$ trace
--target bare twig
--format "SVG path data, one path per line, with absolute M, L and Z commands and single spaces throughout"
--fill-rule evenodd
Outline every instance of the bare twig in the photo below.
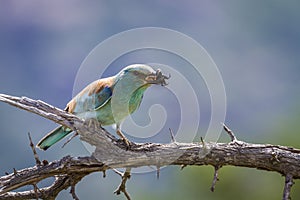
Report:
M 106 171 L 104 170 L 101 172 L 103 173 L 102 177 L 105 178 L 106 176 Z
M 130 170 L 131 172 L 131 168 L 126 168 L 125 172 L 123 173 L 121 182 L 117 189 L 114 193 L 117 195 L 120 195 L 122 191 L 127 199 L 128 200 L 130 200 L 131 199 L 129 194 L 126 189 L 126 184 L 127 180 L 131 177 Z
M 201 145 L 202 143 L 203 148 L 206 148 L 205 145 L 206 147 L 204 139 L 202 138 L 204 137 L 200 137 Z
M 38 192 L 39 190 L 37 185 L 35 184 L 33 184 L 34 190 L 36 196 L 36 200 L 40 199 L 39 198 Z
M 231 144 L 237 144 L 242 145 L 243 143 L 243 142 L 238 140 L 232 130 L 228 128 L 225 124 L 224 122 L 223 124 L 222 124 L 225 131 L 227 132 L 231 139 Z
M 13 169 L 13 174 L 16 175 L 18 174 L 17 170 L 14 168 Z
M 283 200 L 289 200 L 291 199 L 290 195 L 291 189 L 294 183 L 293 180 L 293 176 L 289 174 L 288 173 L 285 177 L 285 184 L 283 194 Z
M 32 150 L 35 160 L 37 166 L 40 166 L 41 164 L 41 162 L 37 153 L 34 145 L 32 141 L 30 133 L 28 131 L 29 142 L 30 140 L 30 146 Z
M 116 169 L 112 169 L 113 171 L 121 177 L 123 176 L 123 173 Z
M 171 128 L 169 128 L 170 135 L 171 137 L 171 141 L 174 143 L 176 143 L 176 141 L 175 137 Z
M 38 197 L 41 199 L 51 200 L 55 200 L 56 197 L 61 190 L 66 189 L 70 187 L 70 183 L 69 176 L 59 175 L 61 176 L 56 176 L 55 180 L 51 186 L 39 189 L 35 189 L 27 191 L 19 192 L 7 192 L 1 195 L 0 194 L 0 199 L 16 200 L 35 199 L 37 195 L 37 191 L 38 193 Z M 83 176 L 81 178 L 78 176 L 79 179 L 76 179 L 77 182 L 80 181 Z
M 181 165 L 180 170 L 182 170 L 186 167 L 188 166 L 186 165 Z
M 74 200 L 79 200 L 79 199 L 76 194 L 75 189 L 76 185 L 74 184 L 72 184 L 71 187 L 70 192 Z
M 210 188 L 212 192 L 214 192 L 216 183 L 219 179 L 218 178 L 218 170 L 221 168 L 219 166 L 215 166 L 214 169 L 214 175 L 211 188 Z
M 24 199 L 32 199 L 36 198 L 36 190 L 28 191 L 21 193 L 9 192 L 26 185 L 33 185 L 40 181 L 50 177 L 56 176 L 55 180 L 51 186 L 45 188 L 41 188 L 37 190 L 39 194 L 39 198 L 43 199 L 47 199 L 51 197 L 55 197 L 61 190 L 66 189 L 72 185 L 78 182 L 85 176 L 93 172 L 102 171 L 108 168 L 102 163 L 90 157 L 74 158 L 67 156 L 58 161 L 52 162 L 45 166 L 35 167 L 28 168 L 21 170 L 16 174 L 13 173 L 6 176 L 0 177 L 0 199 L 18 199 L 17 197 Z
M 157 166 L 157 168 L 156 173 L 157 171 L 156 176 L 158 180 L 160 176 L 160 166 Z

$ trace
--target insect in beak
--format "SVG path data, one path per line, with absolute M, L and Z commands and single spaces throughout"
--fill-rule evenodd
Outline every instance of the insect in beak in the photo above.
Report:
M 169 76 L 163 75 L 160 69 L 157 69 L 155 73 L 154 75 L 154 73 L 147 76 L 145 80 L 150 84 L 161 84 L 159 85 L 164 86 L 168 85 L 169 84 L 165 81 L 171 77 L 170 73 Z

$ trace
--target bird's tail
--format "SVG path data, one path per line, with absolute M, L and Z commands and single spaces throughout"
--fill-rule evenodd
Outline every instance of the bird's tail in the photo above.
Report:
M 50 132 L 44 137 L 41 139 L 37 145 L 37 147 L 43 150 L 46 150 L 54 144 L 63 138 L 67 135 L 72 132 L 72 130 L 66 127 L 60 126 Z

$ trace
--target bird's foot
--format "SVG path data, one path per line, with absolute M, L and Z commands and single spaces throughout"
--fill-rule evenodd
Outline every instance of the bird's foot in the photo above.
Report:
M 130 141 L 125 137 L 126 138 L 122 138 L 122 140 L 126 146 L 126 150 L 129 150 L 131 146 Z
M 126 146 L 126 149 L 129 150 L 131 145 L 129 140 L 125 137 L 121 131 L 122 130 L 117 129 L 116 133 L 117 131 L 117 133 L 120 137 L 123 142 Z

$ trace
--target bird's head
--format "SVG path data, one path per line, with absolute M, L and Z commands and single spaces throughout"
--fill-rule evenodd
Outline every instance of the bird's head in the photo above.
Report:
M 134 64 L 126 67 L 118 74 L 120 78 L 130 79 L 133 82 L 143 85 L 157 84 L 163 86 L 167 85 L 167 84 L 166 80 L 170 78 L 170 75 L 168 76 L 163 75 L 160 69 L 157 69 L 156 71 L 151 67 L 149 65 L 141 64 Z

